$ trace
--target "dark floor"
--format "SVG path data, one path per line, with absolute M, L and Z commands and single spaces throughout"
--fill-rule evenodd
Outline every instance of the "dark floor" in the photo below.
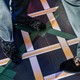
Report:
M 76 51 L 78 40 L 77 42 L 77 38 L 71 39 L 65 39 L 58 36 L 47 33 L 46 34 L 46 35 L 42 37 L 40 36 L 33 41 L 32 40 L 32 44 L 29 40 L 28 44 L 24 40 L 28 37 L 23 38 L 24 32 L 22 35 L 22 32 L 20 30 L 14 29 L 15 33 L 15 37 L 17 46 L 23 53 L 26 52 L 31 52 L 29 51 L 36 53 L 36 56 L 33 56 L 23 60 L 23 62 L 21 64 L 14 67 L 13 70 L 17 72 L 16 76 L 15 76 L 14 80 L 80 80 L 80 73 L 74 73 L 76 74 L 64 72 L 60 71 L 59 67 L 62 62 L 76 55 Z M 28 14 L 39 12 L 43 10 L 43 12 L 45 8 L 48 9 L 47 7 L 50 7 L 50 9 L 52 8 L 60 5 L 61 4 L 60 0 L 33 0 L 30 5 L 28 10 Z M 73 30 L 72 29 L 70 24 L 68 20 L 65 12 L 63 7 L 63 5 L 59 15 L 55 21 L 59 22 L 57 24 L 61 31 L 76 36 Z M 35 18 L 42 20 L 40 21 L 43 21 L 46 25 L 48 21 L 49 23 L 51 23 L 50 19 L 52 15 L 53 15 L 57 12 L 53 12 L 53 10 L 51 15 L 48 15 L 51 13 L 46 14 L 46 11 L 44 15 L 41 15 Z M 5 57 L 2 53 L 1 48 L 0 50 L 0 54 L 1 52 L 0 59 L 4 59 Z M 56 48 L 56 49 L 53 47 L 53 49 L 49 48 L 47 47 L 53 46 L 56 46 L 57 43 L 59 45 Z M 21 47 L 23 43 L 23 45 L 24 49 L 22 51 Z M 36 52 L 36 50 L 41 52 L 37 52 L 40 53 L 39 56 Z M 53 27 L 54 29 L 55 25 L 53 22 Z M 66 49 L 69 51 L 65 52 L 65 50 Z M 24 43 L 25 45 L 26 43 L 27 47 L 25 47 Z M 27 35 L 29 34 L 25 33 L 27 37 Z M 66 53 L 69 52 L 70 54 Z M 65 45 L 66 47 L 66 48 L 64 47 Z M 43 51 L 40 50 L 43 49 Z M 50 51 L 47 50 L 51 49 L 50 50 Z M 48 2 L 48 6 L 47 4 Z M 43 7 L 42 5 L 43 3 Z M 46 48 L 48 49 L 45 49 Z

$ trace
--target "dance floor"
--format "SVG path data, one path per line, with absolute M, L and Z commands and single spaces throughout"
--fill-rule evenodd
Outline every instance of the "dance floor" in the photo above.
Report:
M 45 33 L 45 35 L 37 35 L 35 39 L 33 41 L 32 39 L 30 35 L 31 35 L 30 33 L 22 30 L 17 30 L 19 29 L 14 28 L 14 35 L 16 44 L 21 53 L 23 53 L 23 61 L 22 63 L 18 65 L 14 65 L 12 69 L 11 67 L 11 70 L 16 72 L 16 74 L 13 79 L 8 79 L 11 80 L 80 80 L 80 73 L 69 73 L 64 71 L 60 71 L 60 69 L 59 68 L 61 63 L 75 56 L 76 55 L 76 51 L 78 42 L 79 42 L 77 37 L 72 28 L 69 22 L 65 11 L 63 6 L 61 5 L 61 1 L 59 0 L 32 0 L 30 4 L 27 12 L 29 16 L 34 17 L 42 21 L 47 25 L 45 26 L 50 26 L 52 29 Z M 7 63 L 9 60 L 10 59 L 6 58 L 2 52 L 1 47 L 0 50 L 0 66 L 5 67 Z M 32 37 L 35 35 L 36 35 L 34 31 Z M 7 80 L 6 78 L 3 80 Z M 51 30 L 53 29 L 54 31 Z

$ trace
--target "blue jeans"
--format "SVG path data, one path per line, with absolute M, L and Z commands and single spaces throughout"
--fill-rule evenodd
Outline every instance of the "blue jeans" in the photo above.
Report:
M 11 15 L 4 1 L 5 0 L 0 0 L 0 37 L 5 41 L 7 41 L 12 42 L 13 40 L 13 31 L 12 22 Z
M 9 4 L 10 0 L 0 0 L 0 37 L 5 41 L 11 42 L 14 41 L 13 35 L 13 31 L 12 22 L 14 22 L 18 21 L 18 17 L 20 21 L 21 19 L 20 18 L 28 16 L 27 15 L 27 9 L 30 2 L 30 0 L 12 0 L 11 7 L 12 5 L 12 14 L 10 14 L 10 8 Z
M 80 0 L 61 0 L 63 4 L 65 10 L 70 23 L 74 31 L 79 39 L 80 39 Z M 77 49 L 77 56 L 80 60 L 80 44 L 79 42 Z

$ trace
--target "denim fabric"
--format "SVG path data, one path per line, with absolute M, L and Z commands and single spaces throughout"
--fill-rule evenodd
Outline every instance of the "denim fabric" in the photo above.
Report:
M 30 2 L 30 0 L 0 0 L 0 37 L 5 41 L 11 42 L 14 41 L 13 38 L 13 32 L 12 21 L 16 22 L 16 18 L 17 19 L 18 22 L 18 19 L 17 18 L 20 17 L 25 17 L 27 14 L 27 9 Z M 12 10 L 12 14 L 10 14 L 10 10 L 9 12 L 10 8 L 10 3 L 9 5 L 10 1 L 13 1 L 11 2 Z M 11 18 L 12 18 L 12 19 L 11 20 Z M 19 19 L 20 19 L 21 18 L 19 18 Z
M 12 22 L 11 15 L 9 11 L 4 2 L 4 0 L 0 0 L 0 36 L 3 40 L 11 42 L 13 41 L 13 33 Z
M 20 0 L 8 0 L 4 0 L 9 10 L 10 10 L 10 6 L 11 5 L 12 9 L 12 15 L 11 13 L 12 17 L 12 21 L 15 22 L 17 21 L 17 18 L 21 19 L 18 17 L 26 17 L 27 13 L 28 5 L 29 7 L 30 0 L 22 0 L 24 1 Z M 11 4 L 10 3 L 10 1 L 11 1 Z
M 4 0 L 4 1 L 6 4 L 8 8 L 9 9 L 10 9 L 9 4 L 10 0 Z
M 74 31 L 79 39 L 80 39 L 80 0 L 61 0 L 62 2 L 67 15 L 70 23 Z M 79 58 L 80 60 L 80 44 L 79 42 L 77 49 L 77 55 Z

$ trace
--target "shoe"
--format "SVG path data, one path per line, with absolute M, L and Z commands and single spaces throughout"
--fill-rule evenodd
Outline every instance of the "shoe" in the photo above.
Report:
M 38 31 L 41 30 L 42 30 L 46 29 L 46 25 L 42 22 L 36 19 L 29 16 L 25 17 L 27 18 L 19 18 L 21 19 L 18 18 L 15 24 L 13 21 L 13 25 L 15 26 L 16 25 L 23 25 L 24 26 L 25 25 L 30 28 Z
M 19 53 L 19 52 L 15 46 L 13 42 L 7 42 L 0 38 L 0 45 L 3 51 L 4 55 L 12 60 L 12 62 L 14 62 L 16 64 L 20 64 L 22 61 L 22 57 Z
M 76 73 L 74 72 L 80 72 L 80 62 L 78 58 L 76 57 L 73 58 L 68 60 L 64 62 L 60 65 L 60 70 L 62 71 L 63 70 L 64 71 Z

